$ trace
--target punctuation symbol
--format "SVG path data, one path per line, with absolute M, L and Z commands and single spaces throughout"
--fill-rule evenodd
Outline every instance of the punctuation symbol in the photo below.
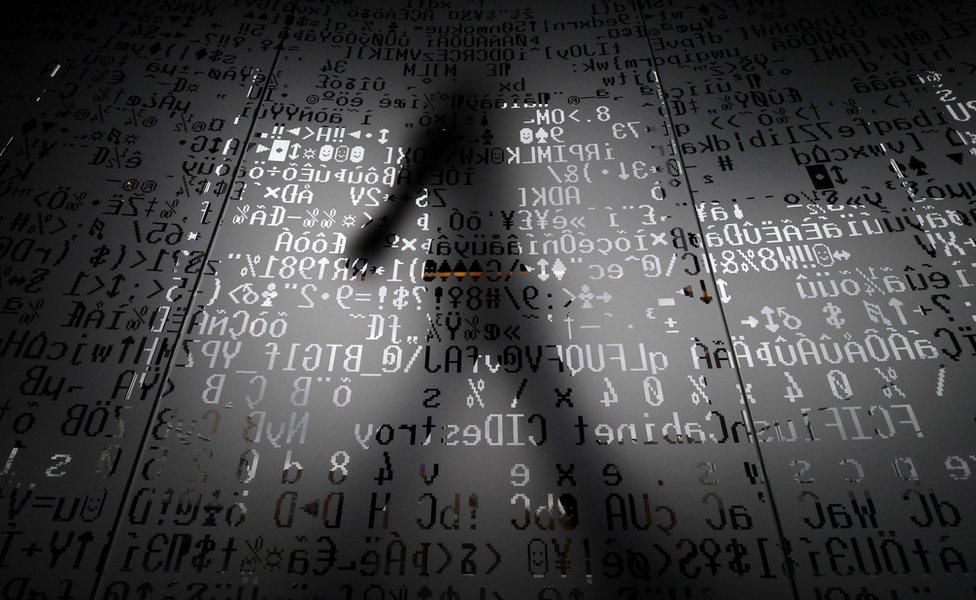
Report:
M 737 249 L 736 253 L 741 261 L 740 268 L 742 272 L 759 271 L 758 265 L 755 261 L 756 253 L 754 249 L 749 248 L 745 250 Z
M 306 210 L 306 217 L 302 221 L 302 225 L 305 227 L 312 227 L 316 226 L 319 222 L 320 208 L 315 208 L 310 210 Z
M 842 310 L 832 303 L 829 302 L 824 306 L 823 311 L 826 315 L 826 322 L 838 329 L 847 321 L 841 316 Z
M 177 200 L 165 200 L 164 204 L 167 208 L 160 211 L 160 216 L 166 218 L 171 217 L 175 212 L 177 204 Z
M 127 323 L 133 326 L 137 327 L 146 323 L 146 317 L 148 313 L 148 306 L 143 305 L 139 310 L 134 309 L 130 309 L 133 313 L 135 315 L 135 319 L 130 319 Z
M 246 276 L 249 274 L 253 277 L 257 277 L 255 268 L 261 261 L 261 256 L 257 255 L 245 254 L 246 266 L 242 267 L 240 272 L 241 276 Z
M 324 212 L 324 216 L 321 221 L 321 226 L 327 228 L 332 227 L 336 221 L 337 211 L 334 207 L 333 209 L 329 209 Z
M 521 383 L 519 387 L 516 392 L 515 396 L 512 401 L 511 408 L 516 408 L 520 399 L 522 393 L 523 393 L 528 381 L 528 378 L 523 378 Z
M 947 316 L 947 320 L 952 323 L 954 319 L 951 315 L 951 310 L 947 306 L 943 305 L 941 299 L 951 300 L 950 296 L 943 294 L 935 294 L 931 296 L 932 303 L 943 311 Z
M 467 381 L 470 388 L 471 388 L 472 394 L 467 395 L 467 405 L 469 408 L 474 406 L 476 401 L 480 407 L 485 407 L 480 393 L 485 390 L 485 383 L 483 379 L 478 379 L 476 383 L 473 379 L 469 378 Z
M 895 382 L 898 378 L 897 373 L 893 367 L 889 367 L 884 370 L 876 367 L 875 370 L 881 378 L 884 383 L 882 390 L 884 396 L 889 399 L 893 398 L 896 391 L 901 397 L 905 397 L 905 394 Z

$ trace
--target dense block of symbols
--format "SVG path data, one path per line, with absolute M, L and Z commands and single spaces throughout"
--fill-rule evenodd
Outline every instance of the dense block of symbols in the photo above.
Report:
M 599 0 L 578 2 L 487 0 L 144 0 L 105 3 L 10 0 L 0 30 L 0 600 L 611 600 L 679 600 L 763 597 L 820 600 L 916 600 L 976 597 L 976 407 L 976 129 L 976 6 L 962 0 L 776 1 Z

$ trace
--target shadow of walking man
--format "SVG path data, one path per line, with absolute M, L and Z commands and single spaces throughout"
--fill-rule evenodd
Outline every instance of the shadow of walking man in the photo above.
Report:
M 440 416 L 451 422 L 462 421 L 483 400 L 478 393 L 485 388 L 510 391 L 500 411 L 522 417 L 533 426 L 534 442 L 515 451 L 498 453 L 497 461 L 540 462 L 560 476 L 542 479 L 550 496 L 552 521 L 541 520 L 525 506 L 525 522 L 535 521 L 531 528 L 566 535 L 562 547 L 521 532 L 505 531 L 506 552 L 525 553 L 514 561 L 527 567 L 530 581 L 551 582 L 551 577 L 583 573 L 570 557 L 581 555 L 580 547 L 604 535 L 607 491 L 592 474 L 601 472 L 607 460 L 568 435 L 579 427 L 578 414 L 588 410 L 583 400 L 601 395 L 601 382 L 571 375 L 562 360 L 559 330 L 553 317 L 563 318 L 572 307 L 559 292 L 554 277 L 542 277 L 527 263 L 515 220 L 516 209 L 510 192 L 520 184 L 518 168 L 500 161 L 479 166 L 472 174 L 472 186 L 451 186 L 436 192 L 432 182 L 444 180 L 443 171 L 468 169 L 470 152 L 493 147 L 496 131 L 518 131 L 526 112 L 506 109 L 483 110 L 468 108 L 478 102 L 453 102 L 454 107 L 434 107 L 445 111 L 444 125 L 411 131 L 397 179 L 381 212 L 350 242 L 349 263 L 365 277 L 381 271 L 397 251 L 397 238 L 414 236 L 412 219 L 419 211 L 428 211 L 430 232 L 423 278 L 427 284 L 424 376 L 426 389 L 443 389 Z M 595 581 L 589 571 L 583 578 L 562 581 L 586 585 L 586 595 L 568 597 L 608 597 L 616 590 L 612 581 Z M 491 97 L 491 92 L 469 79 L 438 96 L 443 99 Z M 480 501 L 508 507 L 525 496 L 499 486 L 485 492 Z M 410 405 L 388 419 L 410 419 L 417 407 Z M 634 531 L 617 535 L 637 544 L 647 534 Z M 446 450 L 425 449 L 435 455 Z

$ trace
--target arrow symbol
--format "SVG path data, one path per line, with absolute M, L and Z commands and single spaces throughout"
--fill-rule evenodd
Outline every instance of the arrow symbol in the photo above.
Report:
M 549 274 L 546 270 L 546 266 L 548 265 L 548 261 L 543 258 L 536 263 L 540 266 L 540 271 L 539 276 L 540 280 L 545 281 L 549 278 Z
M 562 262 L 560 258 L 556 258 L 552 266 L 552 271 L 555 276 L 557 280 L 561 280 L 563 276 L 566 272 L 566 267 Z
M 94 277 L 99 285 L 87 293 L 90 295 L 100 290 L 105 287 L 105 284 L 99 275 L 95 275 Z

